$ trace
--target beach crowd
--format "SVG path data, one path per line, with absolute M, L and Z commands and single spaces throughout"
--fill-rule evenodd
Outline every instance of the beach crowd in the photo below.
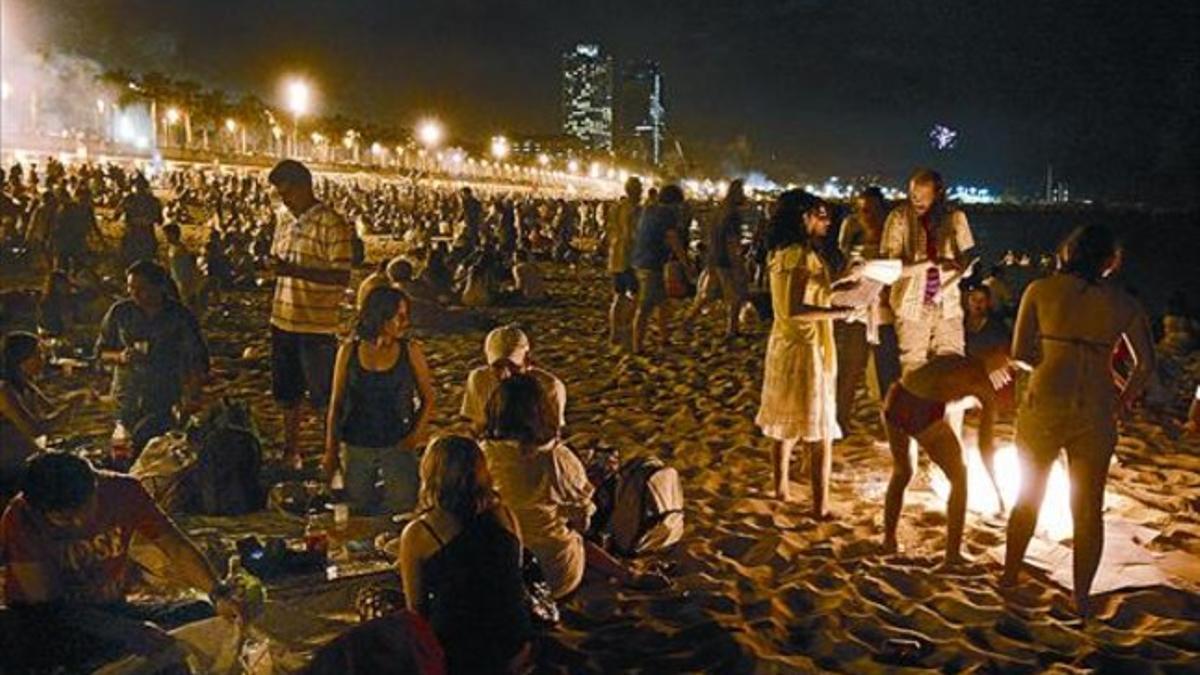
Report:
M 487 309 L 552 304 L 546 270 L 603 266 L 609 274 L 607 348 L 636 366 L 688 348 L 716 310 L 723 349 L 744 349 L 758 324 L 770 325 L 756 423 L 771 446 L 772 483 L 764 490 L 781 505 L 799 500 L 791 464 L 802 465 L 809 515 L 817 521 L 837 518 L 828 498 L 834 444 L 847 433 L 861 389 L 872 389 L 877 444 L 893 457 L 878 544 L 881 555 L 894 554 L 905 494 L 923 452 L 949 480 L 945 571 L 973 564 L 961 551 L 967 504 L 964 416 L 977 428 L 978 449 L 995 483 L 996 420 L 1015 414 L 1023 480 L 1009 519 L 1001 589 L 1017 587 L 1052 465 L 1065 450 L 1072 488 L 1074 609 L 1084 619 L 1103 544 L 1102 499 L 1122 417 L 1141 404 L 1159 372 L 1150 318 L 1118 281 L 1123 251 L 1111 230 L 1081 226 L 1062 243 L 1042 275 L 1017 292 L 1001 264 L 983 268 L 966 213 L 946 199 L 945 181 L 934 169 L 915 169 L 900 203 L 889 203 L 878 188 L 864 188 L 845 206 L 793 188 L 764 200 L 735 179 L 720 200 L 691 200 L 678 184 L 629 179 L 619 200 L 605 200 L 311 173 L 303 163 L 285 159 L 265 174 L 180 167 L 149 175 L 116 164 L 65 166 L 53 160 L 41 166 L 14 164 L 5 175 L 0 201 L 0 261 L 38 272 L 39 291 L 0 293 L 0 322 L 35 326 L 5 333 L 0 366 L 0 553 L 4 574 L 5 631 L 31 646 L 25 666 L 32 673 L 170 650 L 169 629 L 212 615 L 244 620 L 236 576 L 221 575 L 139 481 L 124 472 L 146 447 L 203 412 L 210 357 L 205 321 L 235 292 L 270 287 L 270 389 L 284 423 L 272 457 L 293 471 L 320 467 L 355 516 L 409 515 L 392 548 L 402 591 L 385 611 L 318 652 L 313 672 L 349 672 L 348 659 L 374 638 L 415 672 L 529 672 L 536 661 L 528 575 L 533 560 L 551 601 L 569 598 L 584 584 L 602 580 L 649 592 L 669 592 L 668 571 L 617 550 L 599 530 L 618 462 L 571 448 L 563 441 L 572 384 L 538 364 L 533 336 L 517 325 L 489 325 Z M 103 468 L 66 449 L 45 449 L 45 437 L 67 427 L 73 409 L 97 396 L 87 388 L 52 397 L 37 384 L 46 366 L 70 353 L 110 372 L 114 451 Z M 455 410 L 469 432 L 433 436 L 429 427 L 445 402 L 421 335 L 490 329 Z M 161 549 L 177 582 L 207 597 L 190 603 L 131 602 L 127 572 L 134 535 Z M 402 255 L 368 262 L 364 241 L 378 236 L 399 242 Z M 324 430 L 320 448 L 300 442 L 307 419 Z M 101 225 L 107 214 L 121 225 L 115 238 Z M 353 289 L 355 269 L 370 271 Z

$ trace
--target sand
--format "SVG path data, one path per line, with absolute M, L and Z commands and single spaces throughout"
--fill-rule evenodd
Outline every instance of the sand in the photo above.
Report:
M 959 574 L 934 574 L 944 542 L 945 519 L 922 478 L 914 482 L 900 527 L 901 555 L 883 557 L 876 552 L 890 459 L 872 444 L 877 432 L 873 404 L 862 391 L 847 438 L 835 444 L 832 489 L 833 522 L 816 522 L 807 515 L 807 490 L 800 465 L 793 466 L 795 505 L 769 500 L 769 446 L 751 422 L 757 409 L 767 325 L 729 344 L 720 340 L 719 316 L 703 316 L 690 336 L 678 335 L 669 351 L 641 357 L 613 354 L 606 343 L 607 281 L 599 269 L 585 269 L 581 283 L 566 268 L 546 268 L 552 300 L 547 306 L 490 311 L 497 321 L 519 321 L 531 336 L 535 358 L 569 386 L 566 439 L 576 449 L 612 447 L 626 457 L 647 453 L 661 456 L 680 471 L 686 495 L 687 534 L 673 551 L 653 557 L 673 566 L 674 588 L 661 593 L 632 592 L 592 579 L 564 605 L 562 625 L 539 640 L 539 662 L 544 672 L 685 671 L 732 672 L 889 671 L 899 666 L 956 671 L 1127 670 L 1185 672 L 1200 665 L 1200 594 L 1160 587 L 1116 592 L 1097 598 L 1098 620 L 1082 627 L 1071 614 L 1068 591 L 1033 573 L 1016 592 L 1001 597 L 994 584 L 1000 568 L 984 556 L 987 549 L 1003 543 L 1003 521 L 969 515 L 965 540 L 966 553 L 979 561 Z M 1160 425 L 1135 421 L 1125 428 L 1109 488 L 1132 503 L 1152 508 L 1162 533 L 1151 548 L 1164 553 L 1200 555 L 1200 441 L 1173 440 Z M 233 292 L 204 320 L 215 358 L 209 394 L 250 397 L 272 453 L 276 452 L 281 419 L 269 401 L 267 331 L 268 291 Z M 327 639 L 351 621 L 350 593 L 317 594 L 280 601 L 266 617 L 285 638 L 277 660 L 281 671 L 304 663 L 303 651 Z M 483 332 L 424 338 L 437 386 L 436 431 L 463 430 L 456 416 L 467 371 L 481 361 Z M 101 440 L 107 434 L 105 411 L 98 405 L 81 412 L 76 428 Z M 258 531 L 252 518 L 238 523 L 207 519 L 190 523 L 223 532 Z M 319 447 L 315 425 L 306 426 L 302 440 L 311 453 Z M 371 241 L 368 255 L 379 258 L 381 242 Z M 280 530 L 299 527 L 298 521 L 283 521 Z M 1011 437 L 1011 425 L 1003 425 L 1001 437 Z

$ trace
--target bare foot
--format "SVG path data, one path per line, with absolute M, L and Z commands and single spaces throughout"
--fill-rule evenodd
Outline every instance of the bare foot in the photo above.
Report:
M 958 572 L 972 565 L 974 561 L 960 554 L 947 555 L 943 561 L 934 570 L 935 573 Z
M 899 548 L 898 543 L 895 539 L 885 538 L 880 545 L 880 553 L 884 555 L 894 555 L 899 553 Z
M 1013 571 L 1005 570 L 998 581 L 998 585 L 1001 589 L 1008 590 L 1017 588 L 1019 581 L 1019 571 Z
M 1074 597 L 1075 612 L 1085 624 L 1091 616 L 1091 606 L 1089 594 L 1085 593 L 1082 594 L 1076 593 Z

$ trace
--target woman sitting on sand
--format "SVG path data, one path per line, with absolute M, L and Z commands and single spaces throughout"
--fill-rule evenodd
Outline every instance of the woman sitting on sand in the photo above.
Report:
M 89 389 L 71 392 L 62 397 L 64 402 L 57 406 L 33 383 L 44 368 L 44 357 L 37 336 L 26 332 L 13 332 L 5 335 L 0 343 L 0 498 L 5 503 L 18 487 L 25 459 L 39 450 L 37 439 L 66 417 L 73 413 L 79 403 L 91 397 Z
M 535 365 L 530 354 L 530 342 L 525 333 L 514 325 L 507 325 L 492 330 L 485 339 L 484 348 L 487 365 L 476 368 L 469 373 L 465 387 L 460 414 L 471 422 L 472 427 L 477 434 L 482 434 L 486 425 L 486 407 L 490 398 L 501 382 L 509 377 L 520 374 L 527 374 L 537 379 L 556 413 L 557 427 L 565 426 L 566 386 L 557 376 Z
M 409 326 L 407 299 L 401 291 L 384 285 L 369 292 L 359 316 L 354 338 L 341 344 L 335 361 L 331 399 L 328 412 L 326 449 L 322 461 L 323 468 L 330 474 L 342 469 L 351 509 L 357 513 L 373 514 L 378 497 L 376 482 L 381 475 L 383 480 L 382 508 L 385 513 L 409 512 L 416 503 L 419 484 L 417 450 L 425 441 L 433 411 L 434 395 L 432 380 L 421 345 L 405 336 Z M 414 393 L 420 402 L 419 407 L 414 402 Z
M 836 352 L 831 321 L 850 317 L 851 310 L 830 308 L 831 272 L 812 242 L 828 233 L 831 218 L 825 202 L 801 190 L 790 190 L 780 195 L 766 232 L 767 264 L 774 317 L 766 354 L 762 399 L 755 422 L 773 443 L 774 497 L 784 501 L 790 500 L 789 468 L 792 451 L 801 440 L 809 447 L 814 515 L 827 517 L 828 481 L 831 468 L 832 441 L 842 436 L 836 420 Z
M 529 375 L 516 375 L 503 381 L 488 402 L 485 439 L 482 444 L 489 468 L 503 499 L 515 512 L 526 547 L 539 558 L 544 575 L 556 599 L 568 595 L 578 587 L 587 568 L 632 587 L 650 590 L 665 587 L 668 581 L 658 573 L 636 573 L 595 544 L 584 539 L 583 535 L 596 508 L 592 501 L 594 489 L 580 460 L 559 438 L 556 412 L 537 379 Z
M 447 436 L 432 441 L 421 463 L 420 515 L 402 532 L 399 565 L 408 608 L 428 618 L 445 652 L 450 672 L 525 672 L 530 662 L 532 629 L 525 601 L 521 564 L 521 531 L 513 512 L 501 502 L 478 444 L 463 436 Z
M 1086 618 L 1089 612 L 1089 595 L 1103 546 L 1102 512 L 1106 480 L 1117 437 L 1117 416 L 1138 397 L 1154 367 L 1154 354 L 1148 320 L 1140 305 L 1117 285 L 1107 280 L 1118 260 L 1118 246 L 1111 231 L 1100 226 L 1087 226 L 1074 230 L 1060 250 L 1060 272 L 1030 284 L 1021 299 L 1013 342 L 1013 360 L 1033 372 L 1018 411 L 1016 440 L 1022 460 L 1022 488 L 1008 524 L 1005 567 L 1001 586 L 1015 586 L 1029 541 L 1033 535 L 1051 466 L 1065 447 L 1068 460 L 1074 533 L 1074 599 L 1079 615 Z M 1136 363 L 1122 390 L 1116 390 L 1110 361 L 1116 344 L 1127 339 Z

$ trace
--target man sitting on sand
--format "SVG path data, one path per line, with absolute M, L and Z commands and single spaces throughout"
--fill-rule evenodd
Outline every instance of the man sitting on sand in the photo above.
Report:
M 230 592 L 195 545 L 163 513 L 135 478 L 94 469 L 86 460 L 67 453 L 49 451 L 28 461 L 23 491 L 11 500 L 0 520 L 0 551 L 8 564 L 4 590 L 15 624 L 0 631 L 0 635 L 20 638 L 6 641 L 3 660 L 17 672 L 65 669 L 71 672 L 90 672 L 95 666 L 134 654 L 143 658 L 177 660 L 180 655 L 165 630 L 214 615 L 214 607 L 204 600 L 185 603 L 133 603 L 126 599 L 129 583 L 130 543 L 134 534 L 156 546 L 171 563 L 164 569 L 184 586 L 207 594 L 222 616 L 237 616 L 237 608 L 228 600 Z
M 472 428 L 477 434 L 482 434 L 486 426 L 486 410 L 487 402 L 502 380 L 516 374 L 529 374 L 539 381 L 543 391 L 553 398 L 553 405 L 558 414 L 560 427 L 565 425 L 566 387 L 558 377 L 534 364 L 530 355 L 530 342 L 525 333 L 514 325 L 506 325 L 493 330 L 486 336 L 484 348 L 488 365 L 476 368 L 468 374 L 460 414 L 471 422 Z
M 913 458 L 910 452 L 910 440 L 915 439 L 945 474 L 951 485 L 947 509 L 949 521 L 944 566 L 963 564 L 964 559 L 960 551 L 967 503 L 967 478 L 962 446 L 946 417 L 947 407 L 965 407 L 974 403 L 981 407 L 979 434 L 980 452 L 994 484 L 994 428 L 997 390 L 1010 381 L 1007 352 L 1003 349 L 994 349 L 981 356 L 939 355 L 906 374 L 889 389 L 884 406 L 884 415 L 893 461 L 893 470 L 886 494 L 883 549 L 889 552 L 898 551 L 896 533 L 905 490 L 913 476 Z

